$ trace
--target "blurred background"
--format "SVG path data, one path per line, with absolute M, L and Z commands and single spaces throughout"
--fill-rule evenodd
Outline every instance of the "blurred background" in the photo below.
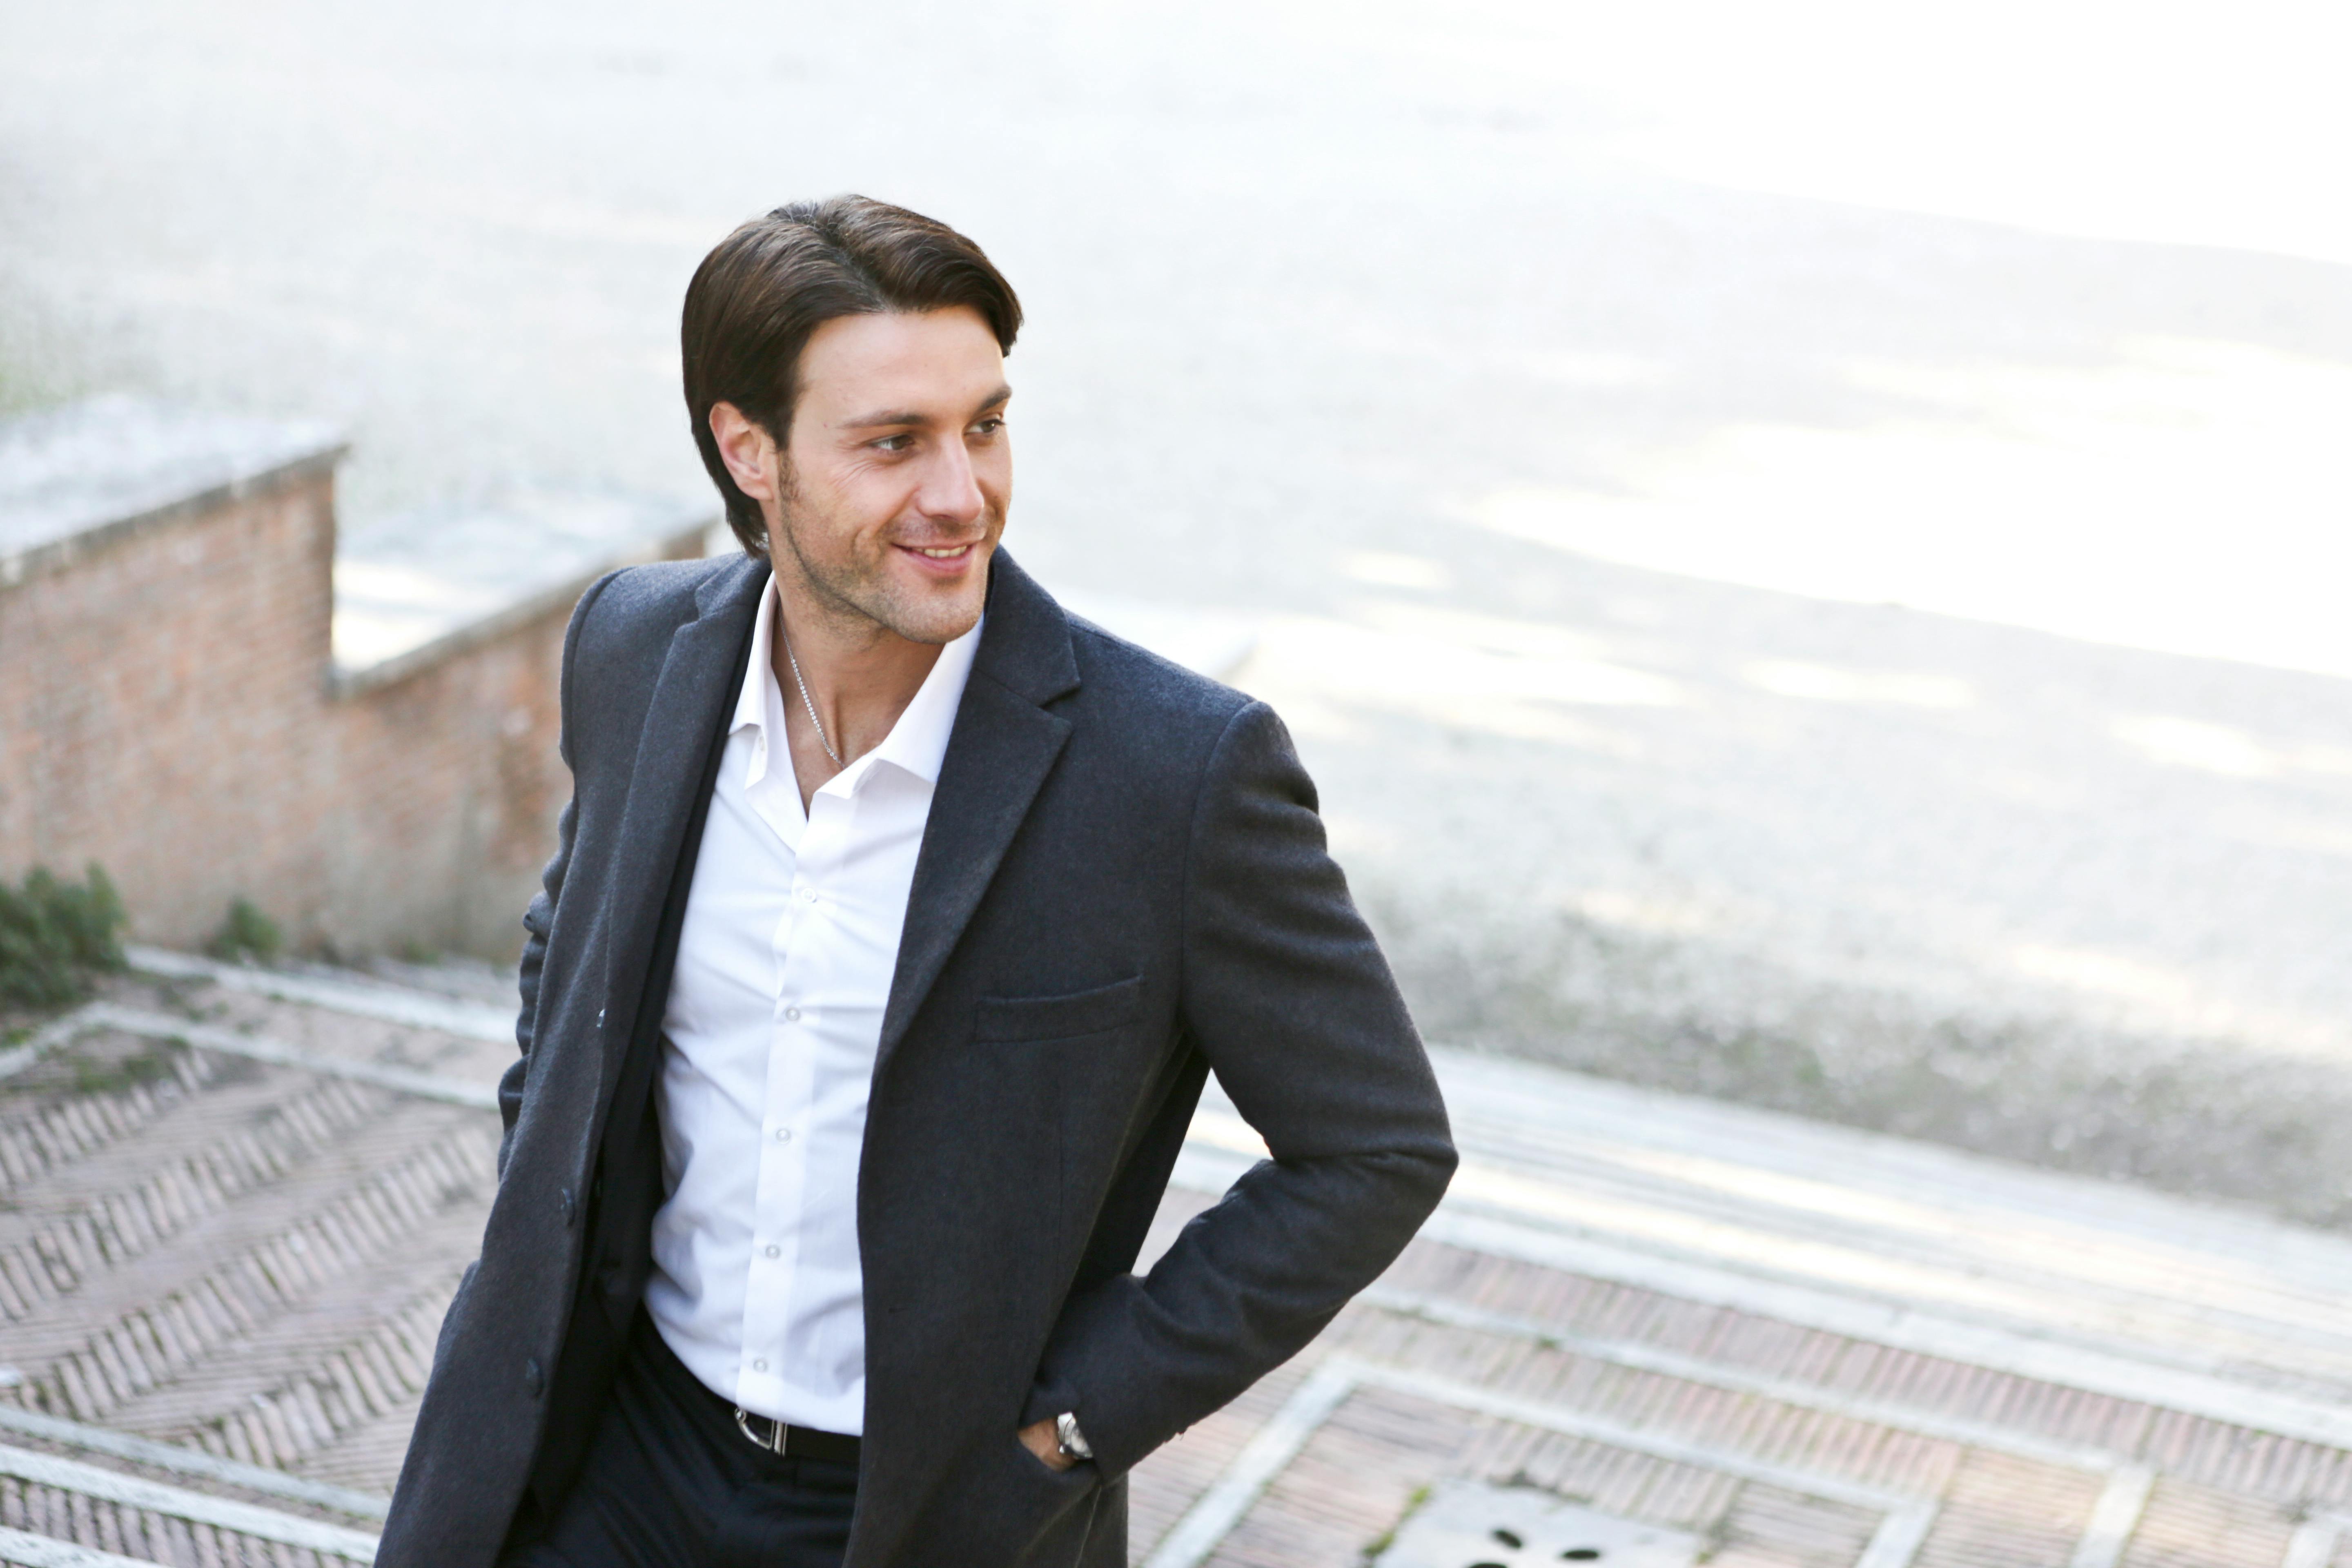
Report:
M 1718 1568 L 2352 1568 L 2352 16 L 2304 0 L 1931 4 L 1005 0 L 992 5 L 0 1 L 0 1561 L 80 1567 L 369 1562 L 447 1305 L 496 1187 L 492 1083 L 511 1058 L 518 925 L 569 784 L 556 753 L 556 658 L 578 592 L 615 564 L 730 549 L 685 424 L 675 329 L 692 268 L 733 225 L 789 199 L 856 190 L 947 219 L 985 246 L 1022 293 L 1011 552 L 1075 608 L 1276 705 L 1318 782 L 1330 837 L 1429 1037 L 1466 1161 L 1422 1238 L 1307 1354 L 1135 1471 L 1135 1551 L 1149 1568 L 1457 1568 L 1507 1521 L 1550 1562 L 1662 1530 Z M 1264 1150 L 1211 1088 L 1147 1258 Z
M 1241 651 L 1226 677 L 1278 704 L 1320 783 L 1333 837 L 1432 1037 L 2352 1224 L 2352 620 L 2340 606 L 2352 500 L 2352 227 L 2342 17 L 2310 5 L 1660 5 L 1031 3 L 974 7 L 90 4 L 0 10 L 0 399 L 19 414 L 118 393 L 339 432 L 341 538 L 398 563 L 404 538 L 530 556 L 549 546 L 512 518 L 514 494 L 625 493 L 673 537 L 711 513 L 677 395 L 676 307 L 695 261 L 733 223 L 784 199 L 853 188 L 938 215 L 978 237 L 1020 288 L 1031 318 L 1013 361 L 1021 479 L 1009 548 L 1057 591 Z M 367 931 L 349 953 L 511 952 L 514 927 L 492 919 Z M 337 658 L 365 628 L 362 569 L 338 578 Z

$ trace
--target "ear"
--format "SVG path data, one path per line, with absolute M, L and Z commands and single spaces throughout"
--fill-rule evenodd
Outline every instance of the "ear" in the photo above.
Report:
M 767 501 L 778 499 L 778 447 L 772 436 L 730 402 L 714 403 L 709 415 L 710 427 L 723 462 L 740 491 L 754 500 Z

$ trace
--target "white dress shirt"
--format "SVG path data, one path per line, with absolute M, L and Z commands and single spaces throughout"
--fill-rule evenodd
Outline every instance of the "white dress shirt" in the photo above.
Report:
M 800 696 L 779 687 L 771 656 L 779 601 L 772 581 L 759 607 L 745 679 L 722 758 L 693 878 L 666 1015 L 659 1110 L 667 1195 L 652 1226 L 654 1264 L 645 1300 L 661 1336 L 705 1385 L 756 1415 L 830 1432 L 861 1434 L 865 1388 L 862 1280 L 855 1205 L 871 1074 L 933 789 L 977 647 L 980 627 L 950 643 L 887 738 L 816 790 L 804 814 L 785 735 L 784 703 Z

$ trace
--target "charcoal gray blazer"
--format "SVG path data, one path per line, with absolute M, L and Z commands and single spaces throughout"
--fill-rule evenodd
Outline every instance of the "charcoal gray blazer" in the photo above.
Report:
M 1439 1089 L 1390 973 L 1326 848 L 1313 787 L 1269 709 L 1072 617 L 1002 552 L 994 558 L 984 631 L 940 772 L 875 1064 L 857 1194 L 867 1365 L 863 1456 L 848 1568 L 1126 1567 L 1126 1472 L 1297 1351 L 1397 1255 L 1440 1197 L 1455 1163 Z M 744 558 L 634 567 L 599 581 L 575 609 L 562 656 L 563 752 L 576 788 L 527 926 L 518 1060 L 499 1088 L 506 1131 L 482 1253 L 449 1310 L 377 1562 L 383 1568 L 487 1568 L 563 1498 L 607 1393 L 650 1268 L 649 1220 L 662 1195 L 653 1080 L 677 926 L 767 565 Z M 1132 1271 L 1210 1070 L 1271 1150 L 1144 1275 Z M 1020 1426 L 1075 1410 L 1097 1458 L 1057 1474 L 1020 1446 Z

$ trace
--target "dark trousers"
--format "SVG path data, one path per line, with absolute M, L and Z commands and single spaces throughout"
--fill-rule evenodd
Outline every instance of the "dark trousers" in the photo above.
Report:
M 849 1465 L 776 1455 L 750 1442 L 735 1425 L 732 1405 L 701 1385 L 640 1312 L 614 1388 L 571 1494 L 536 1541 L 509 1553 L 500 1568 L 839 1568 L 845 1551 L 856 1497 L 856 1469 Z

